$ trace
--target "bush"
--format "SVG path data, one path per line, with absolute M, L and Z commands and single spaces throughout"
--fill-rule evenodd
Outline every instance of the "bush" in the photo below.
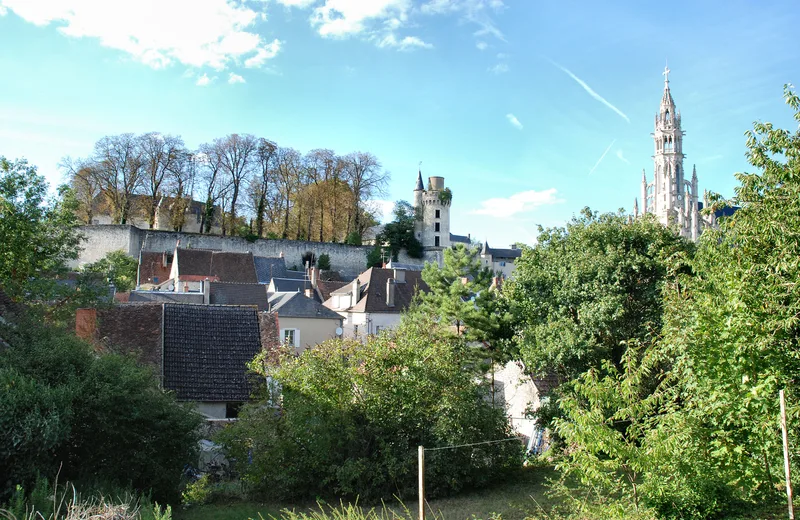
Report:
M 317 261 L 317 265 L 320 270 L 331 270 L 330 256 L 326 253 L 322 253 L 319 257 Z
M 367 338 L 367 342 L 333 340 L 306 351 L 296 360 L 287 353 L 277 365 L 260 359 L 252 365 L 263 368 L 283 390 L 281 410 L 274 409 L 274 397 L 244 408 L 237 423 L 220 433 L 220 440 L 233 460 L 241 461 L 238 470 L 255 491 L 277 498 L 343 496 L 370 499 L 403 494 L 414 495 L 417 487 L 417 446 L 436 447 L 508 438 L 512 436 L 504 411 L 492 407 L 486 399 L 487 388 L 477 385 L 472 373 L 463 366 L 467 347 L 464 343 L 447 337 L 432 321 L 408 322 L 396 331 Z M 508 470 L 521 466 L 522 445 L 517 441 L 432 451 L 427 456 L 427 494 L 432 497 L 491 482 Z
M 362 246 L 362 238 L 360 233 L 354 231 L 349 233 L 345 239 L 345 244 L 357 246 Z
M 139 491 L 152 491 L 156 498 L 176 498 L 183 465 L 193 460 L 200 418 L 160 389 L 151 371 L 139 366 L 134 360 L 113 354 L 95 355 L 88 344 L 61 330 L 36 324 L 21 323 L 15 328 L 1 331 L 10 348 L 0 350 L 0 384 L 5 389 L 0 403 L 0 439 L 14 439 L 13 443 L 0 442 L 0 467 L 5 478 L 0 484 L 0 498 L 7 497 L 16 483 L 28 487 L 35 481 L 37 473 L 52 479 L 62 464 L 61 475 L 68 479 L 131 487 Z

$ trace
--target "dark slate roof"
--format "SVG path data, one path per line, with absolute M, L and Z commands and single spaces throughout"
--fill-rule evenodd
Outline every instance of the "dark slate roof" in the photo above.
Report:
M 483 255 L 489 254 L 494 258 L 517 258 L 521 257 L 522 253 L 522 249 L 511 248 L 507 249 L 503 248 L 492 248 L 489 246 L 487 241 L 485 241 L 482 248 L 481 253 Z
M 299 280 L 303 280 L 307 278 L 306 273 L 303 271 L 297 271 L 289 270 L 287 269 L 283 278 L 286 278 Z
M 459 243 L 463 243 L 468 245 L 472 242 L 469 236 L 458 235 L 451 233 L 450 234 L 450 241 L 452 242 Z
M 414 191 L 424 191 L 424 186 L 421 174 L 421 171 L 418 172 L 418 177 L 415 189 Z
M 728 206 L 718 210 L 713 214 L 717 218 L 725 217 L 729 217 L 733 215 L 736 211 L 741 208 L 738 206 Z M 698 211 L 702 211 L 704 206 L 703 202 L 698 202 Z
M 274 288 L 274 292 L 304 292 L 306 288 L 311 288 L 310 282 L 300 279 L 278 278 L 273 278 L 271 284 Z
M 178 263 L 178 276 L 184 275 L 218 277 L 219 281 L 242 283 L 258 283 L 253 256 L 250 252 L 244 253 L 206 250 L 177 248 L 174 261 Z
M 417 291 L 429 292 L 429 288 L 422 278 L 422 273 L 418 271 L 405 271 L 405 283 L 395 283 L 395 306 L 389 307 L 386 303 L 386 295 L 387 279 L 396 277 L 393 269 L 377 268 L 373 267 L 362 273 L 358 277 L 361 287 L 361 293 L 358 303 L 346 310 L 354 312 L 374 312 L 397 313 L 404 311 L 409 307 Z M 353 282 L 335 292 L 331 294 L 347 294 L 352 290 Z M 325 306 L 331 306 L 332 302 L 328 299 Z
M 170 278 L 173 253 L 162 252 L 140 251 L 138 282 L 139 284 L 158 283 L 162 283 Z
M 261 334 L 257 309 L 250 307 L 202 305 L 186 305 L 164 304 L 163 355 L 163 388 L 175 391 L 178 400 L 224 402 L 247 401 L 254 387 L 246 366 L 261 349 Z
M 173 303 L 204 304 L 204 295 L 201 293 L 179 293 L 168 291 L 131 291 L 127 301 L 132 302 L 152 302 Z
M 275 277 L 280 278 L 284 278 L 288 277 L 286 274 L 287 270 L 286 268 L 285 259 L 281 257 L 268 257 L 254 256 L 255 269 L 257 274 L 258 282 L 264 284 L 269 284 L 270 280 Z
M 393 268 L 415 271 L 421 271 L 425 268 L 423 264 L 398 263 L 398 262 L 390 261 L 386 267 L 390 269 L 395 269 Z
M 258 283 L 254 284 L 240 283 L 211 282 L 209 285 L 210 289 L 210 303 L 222 305 L 256 305 L 260 311 L 267 310 L 268 306 L 267 299 L 267 286 Z
M 335 312 L 325 307 L 320 303 L 297 292 L 277 292 L 269 299 L 270 311 L 277 312 L 279 317 L 298 318 L 307 318 L 334 319 L 341 320 L 342 316 Z

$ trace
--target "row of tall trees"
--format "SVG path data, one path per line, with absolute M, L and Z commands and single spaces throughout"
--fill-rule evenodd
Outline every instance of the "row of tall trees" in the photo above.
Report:
M 176 230 L 182 230 L 191 201 L 197 198 L 202 203 L 201 232 L 209 233 L 217 225 L 224 234 L 240 234 L 257 237 L 291 238 L 318 241 L 343 241 L 349 236 L 361 237 L 366 229 L 375 224 L 376 207 L 371 206 L 370 201 L 384 192 L 389 176 L 375 156 L 367 151 L 340 155 L 329 149 L 315 149 L 304 154 L 293 148 L 279 146 L 276 142 L 249 134 L 231 134 L 200 145 L 196 150 L 188 148 L 180 136 L 152 132 L 139 135 L 128 133 L 100 138 L 89 157 L 81 159 L 66 158 L 61 162 L 80 203 L 79 217 L 89 224 L 99 212 L 111 215 L 113 223 L 126 224 L 135 219 L 145 220 L 150 228 L 164 227 L 164 222 L 156 222 L 165 203 L 170 215 L 169 226 Z

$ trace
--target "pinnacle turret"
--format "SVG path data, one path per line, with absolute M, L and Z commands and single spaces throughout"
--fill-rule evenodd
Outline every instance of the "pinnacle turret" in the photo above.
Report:
M 421 174 L 421 170 L 419 170 L 418 175 L 416 186 L 414 191 L 424 191 L 424 186 Z

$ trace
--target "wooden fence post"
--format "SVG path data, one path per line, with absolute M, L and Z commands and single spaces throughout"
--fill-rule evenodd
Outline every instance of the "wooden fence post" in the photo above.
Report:
M 787 497 L 788 501 L 789 519 L 794 520 L 793 500 L 792 495 L 790 464 L 788 444 L 788 439 L 787 422 L 785 404 L 784 390 L 780 390 L 779 393 L 780 403 L 781 423 L 783 443 L 784 461 L 785 468 L 786 486 Z
M 424 481 L 425 462 L 424 459 L 424 448 L 421 444 L 418 448 L 418 468 L 419 472 L 418 479 L 418 485 L 419 505 L 418 509 L 419 513 L 419 520 L 425 520 L 425 504 Z

